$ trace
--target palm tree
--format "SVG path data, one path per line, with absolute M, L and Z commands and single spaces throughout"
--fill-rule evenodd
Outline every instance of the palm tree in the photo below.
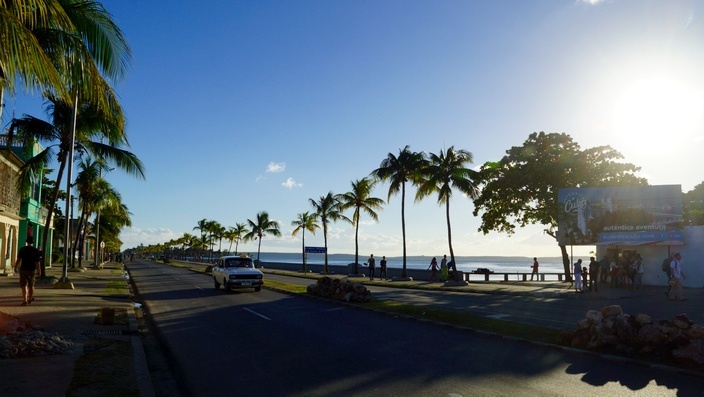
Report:
M 274 221 L 269 219 L 269 213 L 262 211 L 256 214 L 256 221 L 247 220 L 249 226 L 252 230 L 244 237 L 250 240 L 257 238 L 258 242 L 257 261 L 260 265 L 260 254 L 262 238 L 268 234 L 279 237 L 281 235 L 279 221 Z
M 416 196 L 416 202 L 433 193 L 438 193 L 438 204 L 445 204 L 447 224 L 448 240 L 450 255 L 453 266 L 456 266 L 452 242 L 450 216 L 450 201 L 453 187 L 472 198 L 476 198 L 478 194 L 478 189 L 474 181 L 477 172 L 464 166 L 472 161 L 472 154 L 465 150 L 455 150 L 453 145 L 446 152 L 440 151 L 440 155 L 430 154 L 428 164 L 422 171 L 422 181 L 419 186 Z M 456 281 L 459 281 L 457 272 L 455 270 L 454 275 Z
M 383 200 L 375 197 L 371 197 L 371 192 L 376 182 L 366 177 L 352 182 L 352 191 L 340 195 L 340 210 L 344 211 L 350 208 L 354 208 L 354 210 L 351 222 L 355 227 L 355 264 L 354 275 L 358 274 L 358 250 L 359 252 L 358 240 L 360 217 L 362 211 L 369 215 L 374 221 L 378 221 L 378 214 L 374 211 L 382 209 Z
M 213 245 L 217 239 L 219 242 L 219 251 L 221 254 L 221 249 L 222 239 L 226 230 L 226 228 L 216 221 L 211 221 L 208 227 L 208 231 L 209 231 Z M 211 246 L 211 260 L 213 257 L 213 249 Z
M 400 148 L 398 158 L 390 152 L 387 156 L 376 170 L 372 171 L 371 175 L 379 180 L 390 182 L 388 193 L 387 201 L 389 201 L 392 195 L 401 192 L 401 210 L 402 230 L 403 258 L 402 277 L 406 277 L 407 261 L 406 233 L 405 216 L 405 206 L 406 184 L 408 181 L 415 185 L 419 180 L 419 173 L 427 164 L 426 156 L 424 152 L 412 152 L 407 144 L 402 150 Z
M 340 207 L 339 197 L 330 192 L 325 195 L 320 197 L 320 198 L 317 202 L 313 199 L 309 199 L 310 204 L 312 205 L 315 211 L 315 216 L 321 221 L 324 235 L 325 256 L 324 257 L 324 273 L 327 274 L 328 272 L 327 232 L 329 223 L 342 219 L 348 220 L 341 212 Z
M 74 145 L 73 147 L 79 101 L 94 104 L 106 115 L 113 115 L 113 122 L 119 120 L 124 127 L 124 118 L 115 94 L 105 78 L 115 81 L 124 77 L 131 57 L 131 51 L 122 33 L 103 6 L 95 1 L 57 0 L 34 1 L 19 0 L 10 2 L 4 1 L 0 2 L 0 43 L 5 50 L 0 62 L 0 92 L 5 85 L 12 87 L 14 81 L 23 77 L 28 81 L 37 78 L 27 86 L 46 88 L 45 96 L 55 95 L 63 103 L 73 103 L 69 126 L 70 138 L 62 143 L 59 158 L 62 166 L 67 163 L 60 155 L 68 153 L 68 171 L 67 186 L 71 185 Z M 53 207 L 49 209 L 42 245 L 46 249 Z M 65 259 L 62 281 L 67 281 Z
M 80 268 L 83 254 L 81 241 L 85 241 L 88 229 L 85 226 L 91 214 L 102 208 L 116 202 L 121 203 L 121 196 L 102 176 L 102 171 L 107 168 L 102 162 L 93 160 L 90 156 L 80 162 L 78 166 L 79 170 L 75 183 L 75 187 L 81 210 L 77 226 L 76 237 L 74 244 L 74 250 L 79 253 L 79 266 Z M 74 257 L 72 254 L 72 262 L 71 267 L 74 267 L 73 261 Z
M 71 102 L 77 93 L 105 106 L 110 95 L 105 89 L 106 83 L 102 75 L 115 82 L 124 77 L 131 59 L 131 51 L 122 33 L 102 4 L 94 1 L 59 0 L 14 0 L 0 2 L 0 47 L 4 50 L 0 59 L 0 94 L 5 86 L 14 91 L 16 82 L 22 82 L 26 91 L 36 89 L 55 92 L 66 101 Z
M 21 139 L 25 148 L 32 148 L 36 140 L 44 144 L 44 150 L 28 160 L 20 169 L 20 179 L 25 186 L 33 175 L 38 175 L 54 157 L 58 159 L 57 182 L 62 179 L 64 171 L 69 164 L 74 150 L 80 153 L 88 153 L 104 163 L 109 161 L 117 167 L 134 176 L 144 178 L 143 164 L 134 154 L 121 148 L 128 145 L 124 130 L 124 119 L 119 111 L 119 116 L 105 113 L 100 107 L 88 102 L 81 102 L 80 111 L 76 115 L 76 138 L 73 147 L 70 142 L 74 141 L 72 131 L 74 111 L 73 106 L 50 94 L 47 97 L 47 112 L 51 117 L 52 123 L 29 115 L 12 121 L 9 131 L 9 141 L 16 132 L 18 139 Z M 48 211 L 42 246 L 46 248 L 54 208 L 58 199 L 59 189 L 55 189 Z M 107 143 L 102 143 L 102 138 L 107 138 Z
M 237 254 L 238 252 L 238 246 L 240 241 L 243 241 L 244 236 L 249 232 L 245 224 L 240 223 L 236 223 L 236 227 L 229 227 L 228 231 L 226 232 L 225 237 L 230 242 L 230 246 L 228 251 L 231 251 L 233 241 L 236 244 L 234 253 Z
M 291 225 L 297 227 L 292 231 L 292 236 L 294 236 L 300 231 L 302 231 L 302 254 L 303 272 L 306 273 L 307 271 L 306 267 L 305 252 L 305 231 L 307 230 L 314 234 L 315 234 L 315 229 L 320 228 L 317 222 L 315 214 L 310 214 L 308 211 L 303 213 L 299 213 L 297 219 L 291 222 Z
M 205 235 L 206 235 L 209 222 L 206 218 L 203 219 L 197 222 L 197 226 L 196 226 L 191 230 L 199 230 L 201 235 L 201 239 L 200 240 L 201 242 L 205 242 Z M 202 257 L 202 252 L 201 255 Z

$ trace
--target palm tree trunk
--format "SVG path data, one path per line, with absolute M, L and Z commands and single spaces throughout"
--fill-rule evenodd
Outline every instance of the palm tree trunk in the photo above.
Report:
M 305 228 L 303 228 L 302 233 L 302 261 L 303 273 L 305 274 L 307 273 L 305 255 Z
M 44 252 L 43 256 L 44 260 L 41 264 L 41 276 L 46 278 L 46 266 L 51 264 L 51 259 L 47 253 L 49 252 L 47 244 L 55 206 L 57 201 L 60 190 L 58 186 L 62 178 L 65 169 L 66 159 L 66 154 L 59 153 L 58 157 L 59 163 L 59 168 L 57 172 L 57 185 L 51 200 L 49 208 L 47 210 L 47 217 L 42 238 L 42 248 Z M 64 255 L 68 255 L 67 250 L 67 237 L 64 237 Z
M 402 235 L 403 257 L 402 276 L 403 278 L 407 277 L 407 265 L 406 267 L 407 262 L 406 239 L 405 216 L 405 182 L 402 182 L 402 199 L 401 197 L 402 203 L 401 209 L 402 227 Z
M 324 261 L 324 274 L 328 275 L 328 253 L 327 246 L 328 248 L 327 237 L 327 228 L 324 222 L 324 244 L 325 248 Z
M 355 261 L 354 274 L 357 275 L 359 274 L 358 267 L 358 238 L 359 220 L 357 216 L 356 226 L 355 224 Z
M 456 270 L 456 263 L 452 243 L 451 226 L 450 217 L 449 198 L 446 202 L 446 216 L 447 220 L 448 238 L 448 242 L 449 248 L 453 269 L 453 276 L 456 281 L 460 281 Z

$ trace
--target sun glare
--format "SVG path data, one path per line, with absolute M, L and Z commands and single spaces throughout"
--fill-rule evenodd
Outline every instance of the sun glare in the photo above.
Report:
M 617 99 L 614 108 L 614 132 L 617 138 L 627 145 L 633 145 L 642 150 L 651 151 L 657 151 L 664 143 L 692 141 L 704 133 L 704 96 L 676 80 L 660 76 L 654 76 L 639 80 L 628 86 Z

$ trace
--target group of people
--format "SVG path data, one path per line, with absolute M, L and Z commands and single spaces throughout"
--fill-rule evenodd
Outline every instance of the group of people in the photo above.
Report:
M 431 270 L 431 275 L 429 279 L 430 282 L 445 281 L 450 279 L 451 272 L 457 272 L 453 265 L 452 261 L 448 261 L 447 255 L 444 255 L 439 265 L 436 257 L 433 257 L 427 270 Z M 372 253 L 365 264 L 369 269 L 369 280 L 374 282 L 376 275 L 376 260 Z M 379 280 L 388 280 L 387 269 L 387 261 L 385 256 L 383 256 L 379 263 L 380 269 Z
M 643 259 L 639 253 L 628 253 L 622 257 L 619 262 L 616 257 L 609 258 L 606 254 L 601 261 L 597 262 L 594 257 L 590 257 L 590 263 L 584 267 L 581 258 L 573 265 L 574 284 L 576 292 L 598 291 L 598 282 L 605 283 L 610 280 L 610 287 L 615 288 L 628 288 L 637 290 L 641 288 L 644 271 Z M 686 300 L 683 294 L 682 281 L 687 279 L 682 269 L 680 253 L 673 253 L 663 261 L 663 270 L 666 274 L 668 281 L 668 289 L 666 294 L 670 300 Z
M 373 254 L 371 254 L 369 259 L 368 259 L 366 264 L 369 268 L 369 280 L 374 281 L 375 274 L 376 268 L 376 261 Z M 380 267 L 380 273 L 379 278 L 382 280 L 388 280 L 387 269 L 387 261 L 384 255 L 379 263 Z

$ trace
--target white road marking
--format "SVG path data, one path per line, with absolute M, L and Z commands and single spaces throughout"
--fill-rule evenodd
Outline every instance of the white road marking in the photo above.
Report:
M 511 315 L 503 314 L 497 314 L 488 316 L 487 317 L 491 318 L 500 319 L 505 318 L 510 316 Z
M 266 320 L 272 321 L 271 320 L 271 319 L 265 316 L 250 309 L 246 308 L 243 309 L 262 318 Z

